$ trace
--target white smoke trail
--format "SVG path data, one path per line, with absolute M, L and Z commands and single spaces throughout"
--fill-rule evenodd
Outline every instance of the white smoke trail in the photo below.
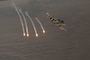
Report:
M 19 9 L 19 11 L 22 15 L 24 20 L 26 29 L 27 37 L 29 37 L 28 27 L 26 19 L 21 9 Z
M 42 24 L 38 18 L 36 16 L 35 18 L 40 25 L 42 29 L 43 33 L 45 33 L 45 30 Z
M 36 35 L 37 38 L 38 36 L 38 34 L 34 23 L 32 19 L 28 13 L 27 10 L 25 13 L 27 17 L 28 17 L 32 24 Z
M 25 33 L 24 24 L 21 16 L 15 4 L 13 2 L 12 5 L 15 9 L 15 10 L 17 13 L 19 17 L 21 23 L 23 34 L 23 36 L 27 35 Z

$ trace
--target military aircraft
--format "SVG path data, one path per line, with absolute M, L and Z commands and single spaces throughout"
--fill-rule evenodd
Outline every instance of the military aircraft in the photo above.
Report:
M 67 32 L 67 30 L 65 28 L 66 25 L 63 20 L 59 19 L 57 19 L 52 16 L 47 12 L 48 13 L 46 13 L 49 18 L 52 22 L 53 23 L 57 26 L 62 30 Z

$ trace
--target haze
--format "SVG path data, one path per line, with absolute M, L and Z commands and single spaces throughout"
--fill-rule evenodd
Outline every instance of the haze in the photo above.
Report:
M 23 12 L 28 11 L 34 22 L 36 26 L 38 34 L 39 34 L 38 39 L 35 35 L 31 22 L 26 18 L 27 20 L 29 29 L 30 37 L 23 37 L 22 32 L 22 30 L 19 18 L 10 0 L 8 1 L 0 1 L 0 60 L 90 60 L 90 25 L 90 0 L 14 0 L 14 1 L 17 6 L 17 7 L 21 8 Z M 49 19 L 46 14 L 47 11 L 52 15 L 56 17 L 57 18 L 61 18 L 65 21 L 66 25 L 66 29 L 69 31 L 67 32 L 62 31 L 52 23 Z M 38 23 L 36 22 L 35 17 L 38 17 L 43 25 L 47 33 L 43 34 L 41 29 Z

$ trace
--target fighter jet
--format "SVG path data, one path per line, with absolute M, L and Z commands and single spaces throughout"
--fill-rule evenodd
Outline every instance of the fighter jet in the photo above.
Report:
M 57 26 L 62 30 L 67 32 L 67 30 L 65 28 L 66 25 L 63 20 L 59 19 L 57 19 L 52 16 L 47 12 L 48 13 L 46 13 L 49 18 L 51 21 L 53 23 Z

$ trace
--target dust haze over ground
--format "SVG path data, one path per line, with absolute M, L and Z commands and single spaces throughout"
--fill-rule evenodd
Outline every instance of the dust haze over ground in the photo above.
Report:
M 19 8 L 21 8 L 23 12 L 27 10 L 31 16 L 33 20 L 34 21 L 39 34 L 39 37 L 37 38 L 36 39 L 35 34 L 31 24 L 27 18 L 29 29 L 30 37 L 24 37 L 22 36 L 22 32 L 20 23 L 19 18 L 17 14 L 9 1 L 1 1 L 0 8 L 0 60 L 90 60 L 90 40 L 90 6 L 90 1 L 88 0 L 24 0 L 27 2 L 25 2 L 21 0 L 15 0 L 15 2 Z M 57 18 L 62 18 L 65 22 L 67 24 L 66 29 L 69 31 L 67 32 L 61 31 L 60 29 L 51 23 L 51 22 L 47 16 L 46 14 L 47 10 L 50 14 L 54 15 Z M 34 17 L 38 17 L 42 23 L 46 31 L 46 34 L 42 34 L 41 28 L 40 27 L 34 18 Z

